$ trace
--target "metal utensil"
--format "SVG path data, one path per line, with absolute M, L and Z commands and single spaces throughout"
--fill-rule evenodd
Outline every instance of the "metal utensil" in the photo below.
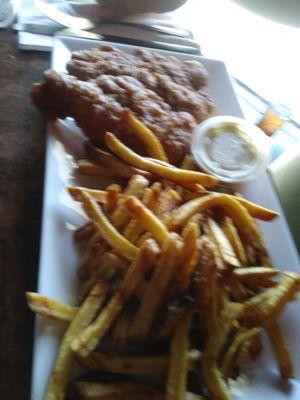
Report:
M 148 24 L 133 22 L 133 23 L 125 21 L 111 21 L 109 22 L 103 21 L 95 23 L 86 18 L 72 16 L 58 9 L 52 5 L 44 2 L 43 0 L 33 0 L 34 6 L 49 18 L 53 20 L 61 25 L 72 29 L 89 30 L 98 26 L 109 24 L 128 26 L 130 26 L 158 33 L 167 35 L 180 37 L 185 38 L 194 38 L 191 32 L 182 28 L 163 26 L 155 24 Z
M 186 29 L 177 27 L 165 26 L 154 24 L 148 24 L 136 22 L 118 21 L 104 21 L 99 24 L 100 25 L 110 24 L 133 27 L 158 33 L 163 34 L 185 38 L 193 38 L 193 36 L 192 32 Z
M 138 46 L 169 51 L 171 51 L 189 54 L 200 55 L 200 50 L 199 46 L 195 42 L 195 47 L 163 42 L 149 40 L 149 41 L 140 39 L 130 38 L 114 35 L 102 35 L 77 29 L 73 29 L 69 28 L 58 32 L 56 32 L 55 36 L 69 37 L 73 37 L 87 39 L 98 40 L 112 42 L 121 43 Z
M 59 10 L 51 5 L 46 3 L 41 0 L 32 0 L 35 7 L 49 18 L 53 20 L 63 26 L 76 29 L 85 30 L 91 29 L 96 25 L 89 20 L 85 18 L 77 17 L 72 16 Z

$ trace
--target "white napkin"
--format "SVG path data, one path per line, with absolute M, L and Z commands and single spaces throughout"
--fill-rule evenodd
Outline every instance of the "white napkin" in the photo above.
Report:
M 138 38 L 142 40 L 151 40 L 182 45 L 194 46 L 195 42 L 192 39 L 162 34 L 133 26 L 127 25 L 120 25 L 112 23 L 106 23 L 98 27 L 97 33 L 104 34 L 108 34 L 120 36 L 126 38 Z M 22 25 L 32 24 L 47 28 L 64 28 L 43 14 L 35 8 L 31 0 L 24 0 L 18 16 L 18 23 Z M 42 50 L 47 51 L 51 50 L 53 43 L 53 38 L 50 36 L 18 31 L 18 39 L 19 47 L 23 49 L 38 50 Z M 161 14 L 150 13 L 148 14 L 139 14 L 126 17 L 122 21 L 147 24 L 153 24 L 164 27 L 181 27 L 172 17 L 171 13 Z M 52 4 L 61 10 L 71 15 L 88 17 L 93 15 L 93 9 L 98 6 L 90 0 L 80 0 L 80 4 L 78 3 L 69 4 L 55 1 L 56 0 L 49 0 L 46 2 Z

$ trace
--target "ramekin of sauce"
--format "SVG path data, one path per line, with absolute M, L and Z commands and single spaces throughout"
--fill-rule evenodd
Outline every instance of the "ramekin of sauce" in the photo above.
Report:
M 266 168 L 268 163 L 270 150 L 270 140 L 261 129 L 241 118 L 226 116 L 216 116 L 208 119 L 201 123 L 194 134 L 191 146 L 191 151 L 198 165 L 205 171 L 215 176 L 220 180 L 224 182 L 241 182 L 253 179 L 260 175 Z

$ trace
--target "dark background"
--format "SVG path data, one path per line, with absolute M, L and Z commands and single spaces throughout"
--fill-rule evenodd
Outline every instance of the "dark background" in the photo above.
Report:
M 25 301 L 25 290 L 36 290 L 38 265 L 43 186 L 45 142 L 45 122 L 30 102 L 29 90 L 32 83 L 41 79 L 43 70 L 49 67 L 50 53 L 22 51 L 17 49 L 17 37 L 12 31 L 0 31 L 0 399 L 26 400 L 30 398 L 30 388 L 33 330 L 33 317 L 27 309 Z

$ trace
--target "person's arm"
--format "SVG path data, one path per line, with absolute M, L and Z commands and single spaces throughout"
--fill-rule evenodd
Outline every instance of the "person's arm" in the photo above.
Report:
M 118 18 L 129 15 L 134 14 L 152 12 L 162 13 L 174 10 L 178 8 L 188 0 L 99 0 L 99 3 L 97 13 L 97 18 L 106 19 L 111 19 Z

